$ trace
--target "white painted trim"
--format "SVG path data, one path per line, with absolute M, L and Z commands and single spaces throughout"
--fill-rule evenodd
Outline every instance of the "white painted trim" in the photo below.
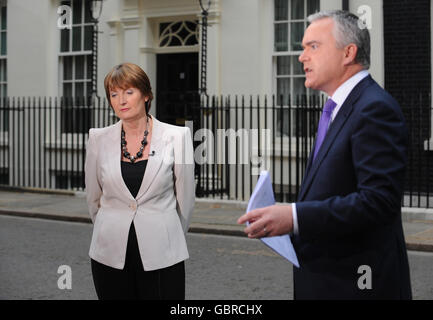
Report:
M 165 53 L 182 53 L 195 52 L 199 52 L 201 48 L 197 45 L 194 46 L 173 47 L 164 47 L 160 48 L 150 47 L 140 47 L 140 53 L 160 54 Z
M 178 6 L 172 5 L 169 7 L 161 8 L 154 8 L 150 9 L 146 8 L 144 13 L 144 17 L 148 18 L 169 17 L 173 17 L 187 15 L 195 15 L 199 14 L 201 11 L 197 1 L 197 6 L 183 6 L 185 5 Z
M 183 16 L 194 16 L 196 20 L 200 20 L 201 9 L 197 1 L 197 5 L 191 6 L 172 6 L 164 8 L 152 8 L 150 9 L 146 8 L 143 13 L 143 17 L 147 19 L 159 19 L 157 18 L 165 19 L 173 20 Z M 212 7 L 209 11 L 208 20 L 209 25 L 221 22 L 220 21 L 221 11 L 218 4 L 212 3 Z
M 92 51 L 90 50 L 88 51 L 83 51 L 67 52 L 59 52 L 58 55 L 59 57 L 66 56 L 74 56 L 87 55 L 91 55 L 92 53 Z
M 138 16 L 132 16 L 134 17 L 128 16 L 130 17 L 124 17 L 119 20 L 119 22 L 122 26 L 124 30 L 128 30 L 139 29 L 141 26 L 142 18 Z
M 163 23 L 200 20 L 196 15 L 190 15 L 183 13 L 176 16 L 167 16 L 155 18 L 148 19 L 148 26 L 150 26 L 153 32 L 153 39 L 152 43 L 148 43 L 139 47 L 140 53 L 156 54 L 167 53 L 177 53 L 196 52 L 200 52 L 200 39 L 198 39 L 199 43 L 193 46 L 183 46 L 163 47 L 159 47 L 159 24 Z
M 114 36 L 118 35 L 119 31 L 118 29 L 119 29 L 121 25 L 121 21 L 119 20 L 108 20 L 110 21 L 106 21 L 106 23 L 109 27 L 110 28 L 110 32 L 109 34 L 110 36 Z
M 282 56 L 289 56 L 298 55 L 298 56 L 302 54 L 302 51 L 279 51 L 277 52 L 273 51 L 272 55 L 273 57 Z

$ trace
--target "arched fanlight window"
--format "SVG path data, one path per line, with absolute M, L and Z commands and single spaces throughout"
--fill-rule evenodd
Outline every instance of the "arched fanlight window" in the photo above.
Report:
M 159 47 L 175 47 L 192 46 L 198 44 L 198 25 L 197 21 L 174 21 L 176 22 L 161 23 L 159 30 Z

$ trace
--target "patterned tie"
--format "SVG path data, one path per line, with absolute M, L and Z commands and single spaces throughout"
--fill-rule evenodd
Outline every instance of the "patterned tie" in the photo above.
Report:
M 329 98 L 325 104 L 323 110 L 319 123 L 318 128 L 318 130 L 316 142 L 314 153 L 313 160 L 314 161 L 319 150 L 323 142 L 327 132 L 332 113 L 337 104 L 330 98 Z

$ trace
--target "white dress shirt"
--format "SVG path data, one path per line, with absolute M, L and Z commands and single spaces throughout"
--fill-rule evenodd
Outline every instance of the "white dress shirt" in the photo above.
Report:
M 347 98 L 356 85 L 362 80 L 370 74 L 367 70 L 362 70 L 347 80 L 341 85 L 337 89 L 334 93 L 331 98 L 336 104 L 336 106 L 333 111 L 331 115 L 331 119 L 330 124 L 333 121 Z M 293 233 L 298 236 L 299 231 L 297 215 L 296 204 L 292 202 L 293 229 Z

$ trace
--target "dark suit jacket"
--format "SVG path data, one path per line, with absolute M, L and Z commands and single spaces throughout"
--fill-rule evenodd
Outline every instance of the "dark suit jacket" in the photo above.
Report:
M 296 206 L 299 230 L 299 234 L 291 237 L 302 268 L 294 268 L 295 299 L 411 299 L 411 292 L 408 261 L 401 219 L 401 201 L 407 156 L 407 131 L 403 115 L 397 102 L 368 75 L 353 89 L 330 126 L 326 137 L 313 163 L 310 157 Z M 364 271 L 358 272 L 359 266 L 368 265 L 371 270 L 371 289 L 360 290 L 358 282 L 367 283 L 361 278 L 369 275 Z

